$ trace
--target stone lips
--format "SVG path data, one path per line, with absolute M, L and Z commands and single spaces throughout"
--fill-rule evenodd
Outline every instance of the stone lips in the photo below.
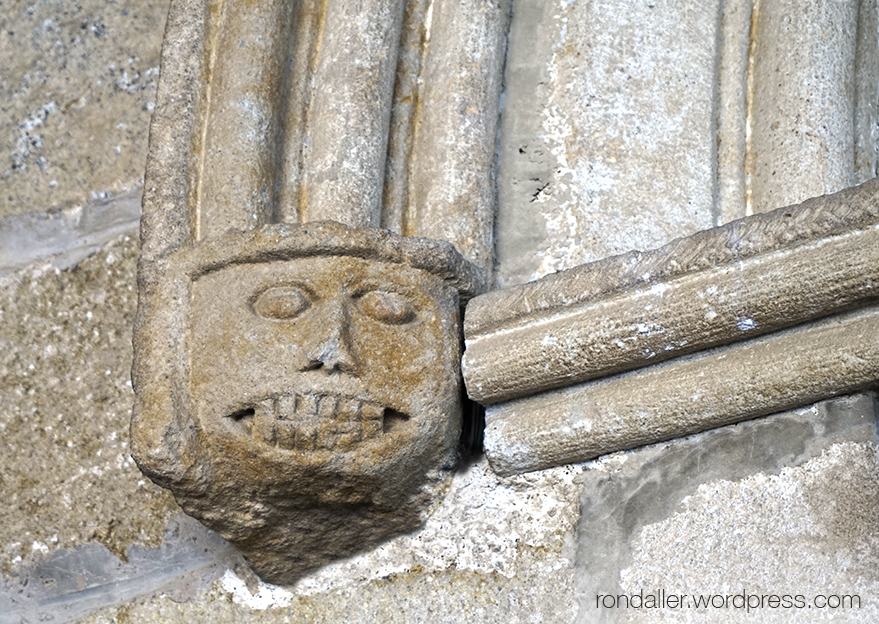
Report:
M 266 444 L 289 450 L 305 452 L 319 450 L 333 450 L 348 452 L 356 449 L 361 441 L 378 438 L 383 434 L 385 420 L 392 423 L 394 418 L 386 417 L 386 413 L 400 414 L 399 420 L 408 420 L 408 416 L 384 407 L 379 403 L 363 400 L 355 396 L 310 393 L 304 394 L 291 393 L 265 399 L 247 407 L 235 411 L 227 416 L 248 435 Z
M 272 225 L 247 233 L 231 232 L 153 259 L 141 258 L 138 320 L 135 329 L 135 358 L 132 373 L 136 397 L 131 429 L 132 454 L 142 471 L 157 483 L 171 490 L 182 508 L 234 543 L 264 579 L 281 583 L 292 582 L 304 572 L 338 557 L 354 554 L 396 534 L 417 528 L 442 491 L 453 467 L 460 427 L 460 301 L 485 287 L 480 274 L 447 243 L 401 237 L 382 230 L 352 230 L 336 223 L 312 223 L 304 225 Z M 441 366 L 410 377 L 416 385 L 406 400 L 393 397 L 398 375 L 373 371 L 363 379 L 347 378 L 333 370 L 291 371 L 290 384 L 274 383 L 281 372 L 253 390 L 232 390 L 218 400 L 206 394 L 210 409 L 193 396 L 190 384 L 199 362 L 190 356 L 195 346 L 190 323 L 195 285 L 211 275 L 222 275 L 226 267 L 273 267 L 312 262 L 320 258 L 337 258 L 342 265 L 359 263 L 392 274 L 421 275 L 426 297 L 436 299 L 431 342 L 445 335 L 433 352 Z M 414 343 L 399 358 L 421 357 Z M 384 331 L 418 331 L 416 325 L 390 328 Z M 222 347 L 215 355 L 222 369 Z

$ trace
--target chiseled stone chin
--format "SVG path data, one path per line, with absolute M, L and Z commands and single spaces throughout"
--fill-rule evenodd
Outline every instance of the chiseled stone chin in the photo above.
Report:
M 132 423 L 132 452 L 143 472 L 173 492 L 183 509 L 234 543 L 265 580 L 289 583 L 309 569 L 368 548 L 389 537 L 418 527 L 444 488 L 455 458 L 461 420 L 460 357 L 460 301 L 479 289 L 478 275 L 449 243 L 401 237 L 375 228 L 354 230 L 333 222 L 299 225 L 272 225 L 248 233 L 232 232 L 141 263 L 141 306 L 135 337 L 134 379 L 137 399 Z

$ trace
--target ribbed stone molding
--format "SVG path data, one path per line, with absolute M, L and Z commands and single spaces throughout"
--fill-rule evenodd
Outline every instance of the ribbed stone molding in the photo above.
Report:
M 495 150 L 510 4 L 412 0 L 346 2 L 342 0 L 265 0 L 255 4 L 201 0 L 173 0 L 163 47 L 163 66 L 152 123 L 144 202 L 158 210 L 144 217 L 147 228 L 158 233 L 143 250 L 148 257 L 167 252 L 186 240 L 199 241 L 217 237 L 229 230 L 248 231 L 272 224 L 332 220 L 354 228 L 382 226 L 399 234 L 448 241 L 488 276 L 494 261 Z
M 486 450 L 493 467 L 503 475 L 577 461 L 782 410 L 870 386 L 879 378 L 879 352 L 873 337 L 879 326 L 874 308 L 879 280 L 879 182 L 871 183 L 698 233 L 651 252 L 633 252 L 589 264 L 511 289 L 489 293 L 471 301 L 466 312 L 463 372 L 470 397 L 486 405 L 506 401 L 487 410 Z

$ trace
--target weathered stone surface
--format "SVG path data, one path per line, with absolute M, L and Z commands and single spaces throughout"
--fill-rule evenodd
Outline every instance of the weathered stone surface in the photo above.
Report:
M 135 329 L 135 358 L 132 376 L 137 398 L 132 419 L 132 455 L 154 481 L 172 490 L 180 506 L 237 545 L 264 579 L 287 583 L 329 560 L 352 554 L 419 525 L 445 486 L 454 463 L 461 422 L 459 294 L 469 296 L 479 274 L 448 243 L 400 237 L 383 230 L 352 230 L 331 221 L 295 225 L 278 225 L 212 238 L 158 260 L 140 263 L 140 317 Z
M 590 459 L 603 454 L 668 439 L 800 406 L 831 396 L 853 392 L 874 386 L 879 378 L 879 347 L 872 337 L 879 328 L 879 308 L 871 306 L 726 347 L 710 350 L 634 371 L 489 407 L 486 414 L 485 448 L 492 467 L 501 474 L 511 474 Z
M 417 82 L 428 81 L 408 131 L 413 152 L 396 155 L 424 166 L 426 149 L 453 129 L 456 148 L 419 171 L 437 171 L 463 155 L 492 167 L 494 140 L 506 13 L 492 6 L 476 40 L 458 47 L 455 29 L 475 26 L 459 3 L 437 4 L 429 14 L 402 2 L 262 2 L 257 11 L 235 3 L 177 0 L 171 5 L 145 185 L 139 315 L 133 373 L 138 398 L 131 425 L 135 457 L 145 473 L 172 490 L 183 508 L 235 543 L 265 579 L 288 583 L 304 572 L 418 526 L 446 483 L 460 432 L 460 301 L 484 290 L 491 261 L 491 202 L 478 202 L 479 233 L 453 216 L 473 212 L 456 201 L 429 209 L 399 230 L 427 231 L 450 242 L 408 238 L 368 227 L 380 223 L 394 79 L 398 67 L 411 79 L 411 29 L 425 28 Z M 462 124 L 426 123 L 454 83 L 479 96 L 476 108 L 457 118 L 477 121 L 468 131 L 457 132 Z M 464 194 L 491 187 L 491 176 L 476 175 L 461 182 Z M 404 15 L 407 19 L 404 62 L 397 64 Z M 456 252 L 453 242 L 483 265 L 481 272 Z M 482 49 L 494 56 L 485 66 L 470 61 Z M 406 122 L 393 126 L 406 133 Z
M 724 2 L 613 0 L 584 2 L 520 0 L 514 4 L 499 150 L 497 241 L 499 286 L 516 284 L 634 248 L 655 248 L 674 238 L 716 225 L 714 216 L 715 150 L 715 94 L 719 17 Z
M 660 250 L 625 254 L 549 276 L 535 282 L 483 295 L 469 302 L 465 319 L 466 349 L 462 365 L 469 396 L 483 403 L 494 403 L 654 363 L 691 352 L 760 335 L 870 302 L 878 296 L 874 284 L 879 284 L 878 181 L 859 187 L 767 214 L 750 217 L 673 242 Z
M 219 622 L 265 621 L 372 622 L 379 620 L 391 622 L 458 622 L 475 618 L 482 622 L 570 622 L 576 609 L 569 558 L 562 545 L 571 542 L 568 519 L 576 516 L 577 485 L 562 479 L 556 480 L 550 475 L 572 475 L 583 469 L 579 466 L 565 466 L 497 481 L 482 459 L 474 464 L 480 478 L 471 478 L 472 470 L 456 475 L 444 502 L 421 532 L 394 539 L 366 555 L 338 563 L 305 579 L 301 584 L 309 589 L 295 589 L 286 594 L 265 584 L 260 585 L 239 568 L 225 576 L 208 591 L 191 597 L 182 586 L 191 582 L 189 576 L 175 576 L 188 560 L 170 558 L 161 562 L 169 567 L 159 575 L 127 576 L 142 562 L 124 546 L 134 543 L 147 547 L 157 545 L 167 513 L 177 512 L 168 495 L 152 490 L 167 507 L 165 512 L 156 513 L 155 503 L 138 495 L 151 484 L 137 485 L 141 479 L 131 465 L 122 470 L 123 481 L 116 480 L 113 466 L 125 440 L 124 423 L 113 424 L 109 413 L 124 414 L 132 397 L 114 393 L 110 404 L 103 403 L 107 383 L 125 388 L 127 361 L 110 342 L 101 342 L 97 351 L 80 351 L 80 324 L 90 332 L 89 324 L 81 322 L 80 315 L 64 316 L 68 305 L 83 312 L 85 304 L 99 321 L 101 336 L 127 332 L 132 308 L 113 304 L 116 290 L 133 284 L 133 259 L 128 251 L 122 258 L 116 253 L 105 271 L 102 258 L 97 269 L 88 273 L 43 271 L 3 305 L 4 320 L 12 318 L 14 327 L 22 317 L 15 311 L 24 309 L 33 328 L 0 327 L 0 331 L 23 337 L 12 342 L 23 362 L 36 364 L 35 378 L 43 371 L 62 380 L 45 392 L 24 396 L 4 397 L 4 406 L 14 406 L 13 423 L 23 431 L 34 432 L 12 438 L 16 451 L 1 474 L 17 470 L 35 482 L 24 497 L 40 500 L 40 508 L 61 510 L 33 517 L 30 504 L 13 505 L 1 518 L 11 528 L 4 534 L 10 562 L 20 555 L 25 559 L 18 566 L 43 565 L 39 569 L 53 574 L 29 576 L 29 588 L 36 582 L 47 582 L 46 591 L 51 591 L 52 579 L 58 580 L 58 588 L 75 592 L 53 603 L 52 616 L 60 622 L 70 601 L 99 597 L 124 601 L 93 616 L 95 621 L 188 622 L 207 620 Z M 815 485 L 805 497 L 798 487 L 806 470 L 793 473 L 793 478 L 758 475 L 741 483 L 709 483 L 666 519 L 655 517 L 643 532 L 634 534 L 632 548 L 636 553 L 638 566 L 626 566 L 626 590 L 646 586 L 645 579 L 687 592 L 689 585 L 725 591 L 723 585 L 771 579 L 770 590 L 780 574 L 806 588 L 811 588 L 809 577 L 841 578 L 840 588 L 867 588 L 861 596 L 876 596 L 879 588 L 870 588 L 869 571 L 877 569 L 866 556 L 875 530 L 874 484 L 878 481 L 863 445 L 828 448 L 827 458 L 810 463 L 807 476 Z M 685 18 L 687 10 L 703 11 L 706 5 L 689 2 L 665 3 L 645 0 L 644 4 L 618 3 L 619 11 L 605 10 L 605 49 L 597 48 L 597 38 L 578 36 L 566 41 L 578 49 L 571 51 L 571 72 L 557 72 L 558 82 L 549 82 L 551 71 L 539 75 L 537 80 L 524 79 L 520 84 L 537 94 L 551 84 L 556 91 L 569 88 L 583 70 L 574 59 L 578 51 L 584 59 L 590 42 L 599 57 L 613 55 L 627 61 L 618 65 L 620 79 L 600 83 L 596 90 L 598 97 L 637 100 L 640 89 L 647 89 L 648 108 L 663 100 L 663 81 L 672 88 L 682 88 L 678 78 L 693 78 L 684 55 L 675 55 L 683 47 L 673 38 L 664 48 L 661 41 L 653 60 L 638 69 L 649 69 L 651 63 L 663 64 L 662 54 L 672 54 L 675 74 L 663 73 L 655 90 L 637 74 L 626 80 L 622 73 L 635 61 L 645 58 L 635 45 L 656 26 L 660 33 L 665 26 L 646 23 L 654 11 L 673 8 L 680 27 L 692 23 Z M 671 207 L 672 218 L 694 206 L 666 202 L 661 179 L 670 170 L 661 166 L 627 170 L 632 162 L 624 157 L 631 153 L 625 145 L 616 153 L 617 159 L 596 159 L 596 164 L 611 169 L 611 175 L 637 175 L 649 190 L 656 175 L 656 199 L 641 205 L 640 210 L 627 212 L 625 202 L 613 204 L 621 210 L 594 212 L 595 221 L 582 220 L 600 236 L 603 228 L 613 232 L 625 231 L 619 251 L 635 248 L 647 249 L 689 231 L 676 226 L 664 226 L 663 210 L 656 210 L 656 221 L 650 217 L 653 207 Z M 111 132 L 98 132 L 93 142 L 72 142 L 64 146 L 55 145 L 56 158 L 46 156 L 52 165 L 63 161 L 67 171 L 91 171 L 96 164 L 93 189 L 88 174 L 81 179 L 87 196 L 93 190 L 101 193 L 107 186 L 101 182 L 107 171 L 86 148 L 108 138 L 108 154 L 121 144 L 123 160 L 127 147 Z M 525 266 L 538 266 L 543 259 L 540 236 L 541 215 L 534 214 L 534 220 L 514 223 L 522 235 L 509 245 L 503 241 L 511 232 L 503 229 L 499 236 L 508 258 Z M 543 3 L 537 8 L 559 16 L 557 30 L 549 29 L 548 41 L 554 43 L 568 19 L 568 33 L 585 32 L 582 24 L 571 23 L 593 17 L 585 2 L 557 2 Z M 33 87 L 22 97 L 12 128 L 61 92 L 51 80 L 47 92 Z M 606 130 L 633 129 L 623 120 L 619 124 L 607 123 L 607 116 L 596 116 L 600 124 L 576 126 L 582 130 L 563 141 L 566 147 L 602 138 Z M 61 58 L 72 59 L 62 71 L 53 74 L 76 86 L 76 69 L 107 71 L 99 55 L 81 63 L 70 47 Z M 57 414 L 63 414 L 76 430 L 73 446 L 60 455 L 47 448 L 57 430 Z M 869 608 L 855 613 L 829 612 L 817 613 L 812 609 L 799 619 L 812 622 L 835 617 L 835 621 L 872 621 L 877 619 Z M 716 84 L 707 69 L 687 97 L 708 103 L 719 113 L 724 105 L 723 97 L 716 101 L 700 91 L 714 89 Z M 104 585 L 93 585 L 88 553 L 99 551 L 111 572 Z M 788 143 L 792 165 L 810 170 L 811 154 L 798 161 L 796 151 L 815 147 L 820 155 L 821 141 Z M 42 206 L 56 205 L 54 197 L 44 201 L 36 194 L 32 203 L 12 206 L 13 212 L 28 211 L 35 222 L 43 219 Z M 72 360 L 56 353 L 52 357 L 65 363 L 54 368 L 41 365 L 40 354 L 53 344 L 62 353 L 75 353 Z M 14 66 L 38 65 L 26 59 L 31 52 L 17 43 L 7 56 Z M 791 77 L 794 87 L 807 77 L 814 82 L 821 80 L 823 66 L 819 63 Z M 568 255 L 557 254 L 559 268 L 582 262 L 579 240 Z M 128 555 L 129 564 L 123 565 L 93 541 L 104 540 Z M 72 3 L 52 3 L 53 6 L 99 14 L 91 0 Z M 635 461 L 641 449 L 620 454 L 610 461 L 603 459 L 589 467 Z M 310 10 L 310 24 L 319 21 L 321 0 L 304 1 L 292 3 Z M 641 619 L 681 621 L 686 618 L 679 611 L 664 613 L 653 611 Z M 56 304 L 34 307 L 29 295 L 46 287 L 50 288 L 46 298 Z M 870 149 L 876 146 L 869 136 L 876 123 L 862 119 L 857 122 Z M 515 3 L 519 29 L 530 19 L 527 2 Z M 673 149 L 663 152 L 667 163 L 690 162 L 684 152 Z M 162 579 L 174 589 L 160 589 L 158 594 L 134 599 L 131 593 L 156 591 L 154 581 Z M 793 101 L 794 108 L 811 116 L 810 106 L 827 106 L 829 102 Z M 5 2 L 0 12 L 14 19 L 27 8 Z M 44 22 L 39 12 L 50 3 L 39 0 L 25 4 L 35 7 L 34 27 Z M 809 54 L 809 43 L 788 50 L 798 63 Z M 125 99 L 130 111 L 142 109 L 140 97 L 115 97 L 116 104 Z M 772 621 L 772 615 L 751 613 L 737 617 L 742 621 Z M 414 21 L 408 31 L 419 42 L 415 56 L 420 56 L 421 25 Z M 709 150 L 695 142 L 697 156 L 709 154 L 702 162 L 708 167 L 714 166 Z M 199 553 L 183 549 L 180 558 L 191 552 L 191 564 L 219 552 Z M 849 583 L 855 576 L 839 577 L 834 574 L 853 569 L 865 570 L 864 576 Z M 411 102 L 416 110 L 420 98 L 399 94 L 393 115 L 403 101 Z M 506 93 L 506 109 L 513 112 L 519 108 L 511 90 Z M 310 39 L 297 34 L 292 38 L 298 54 Z M 39 337 L 39 326 L 58 338 L 58 343 L 49 343 Z M 184 126 L 168 126 L 169 136 L 184 136 L 188 132 Z M 522 214 L 535 213 L 528 194 L 521 202 Z M 533 64 L 540 68 L 553 53 L 533 55 Z M 49 559 L 55 555 L 61 556 L 60 543 L 72 549 L 70 558 Z M 96 303 L 103 291 L 114 309 L 105 309 Z M 77 479 L 60 481 L 65 471 L 76 474 L 83 470 L 87 473 Z M 51 113 L 39 132 L 64 117 Z M 139 32 L 126 32 L 126 41 L 138 46 Z M 94 374 L 68 376 L 66 365 Z M 0 595 L 0 621 L 11 612 Z M 15 234 L 18 248 L 33 250 L 33 246 Z M 160 26 L 147 31 L 156 43 L 162 34 Z M 751 4 L 730 0 L 723 2 L 724 12 L 737 5 Z M 130 189 L 128 178 L 120 177 L 121 182 L 112 189 Z M 100 10 L 112 11 L 120 3 L 100 3 Z M 790 530 L 802 530 L 800 540 L 789 540 Z M 576 93 L 568 99 L 576 104 L 588 101 Z M 583 175 L 577 183 L 583 186 L 597 179 Z M 693 57 L 698 67 L 707 57 L 699 52 Z M 562 114 L 569 110 L 563 99 L 556 99 Z M 561 226 L 570 223 L 567 213 L 559 213 Z M 45 146 L 57 139 L 42 131 Z M 93 410 L 95 399 L 100 411 L 107 407 L 106 418 Z M 188 539 L 187 535 L 168 534 L 165 539 Z M 738 21 L 745 26 L 745 48 L 747 48 L 748 19 Z M 700 38 L 700 45 L 713 45 L 710 36 Z M 709 615 L 699 614 L 689 619 L 708 621 Z M 686 186 L 691 180 L 685 175 L 675 178 Z M 561 233 L 556 241 L 563 247 L 568 239 Z M 462 127 L 474 121 L 475 115 L 463 118 Z M 871 31 L 858 25 L 858 38 Z M 138 9 L 155 8 L 151 3 L 138 3 Z M 787 3 L 791 11 L 802 10 L 796 3 Z M 194 550 L 206 545 L 201 541 L 190 544 Z M 749 121 L 742 118 L 738 130 L 744 130 Z M 77 122 L 77 127 L 86 133 L 88 124 Z M 79 449 L 89 447 L 92 451 L 80 457 Z M 116 262 L 126 265 L 121 278 Z M 671 193 L 677 193 L 681 186 L 670 184 Z M 74 208 L 83 201 L 75 192 Z M 307 46 L 304 55 L 294 55 L 297 62 L 308 55 Z M 539 27 L 533 39 L 548 31 Z M 702 211 L 693 218 L 710 219 Z M 96 298 L 84 303 L 78 295 Z M 594 602 L 594 595 L 584 597 L 583 602 Z M 820 520 L 831 513 L 833 523 Z M 872 7 L 873 2 L 862 1 L 861 7 Z M 656 447 L 659 451 L 670 448 L 668 443 Z M 96 467 L 103 472 L 100 477 L 91 471 Z M 94 38 L 89 41 L 107 42 L 111 39 Z M 113 427 L 118 428 L 118 436 L 112 440 Z M 642 10 L 648 18 L 634 18 Z M 766 71 L 769 81 L 779 78 Z M 45 56 L 54 58 L 54 50 L 48 50 Z M 603 241 L 584 243 L 600 247 Z M 708 145 L 715 145 L 715 137 L 709 137 Z M 145 123 L 146 114 L 140 113 L 138 118 Z M 96 441 L 102 442 L 98 451 L 94 451 Z M 790 621 L 786 614 L 775 619 Z M 871 102 L 868 91 L 862 100 Z M 789 120 L 781 118 L 782 129 Z M 685 126 L 685 134 L 695 128 Z M 57 532 L 59 542 L 51 541 Z M 121 408 L 112 407 L 117 399 Z M 840 31 L 826 30 L 834 36 Z M 3 239 L 0 249 L 7 250 Z M 634 28 L 635 36 L 626 36 Z M 29 174 L 37 169 L 29 165 Z M 8 575 L 3 582 L 13 582 Z M 114 373 L 104 376 L 105 369 Z M 772 0 L 761 0 L 763 6 Z
M 759 3 L 752 19 L 753 43 L 749 113 L 750 143 L 745 161 L 745 171 L 749 181 L 747 201 L 752 214 L 799 202 L 809 197 L 833 192 L 876 176 L 876 156 L 875 120 L 879 95 L 879 69 L 875 53 L 877 25 L 876 3 L 853 0 L 805 5 L 795 0 L 772 0 Z
M 567 467 L 499 480 L 481 456 L 468 460 L 454 475 L 445 496 L 422 529 L 394 538 L 363 554 L 328 565 L 286 589 L 259 582 L 230 545 L 191 518 L 184 517 L 168 492 L 151 484 L 128 457 L 128 420 L 133 397 L 129 385 L 131 362 L 130 336 L 134 315 L 136 240 L 130 239 L 68 271 L 40 270 L 22 273 L 2 304 L 0 361 L 13 362 L 0 377 L 16 383 L 3 397 L 4 441 L 11 445 L 3 457 L 1 491 L 13 503 L 0 509 L 3 561 L 0 588 L 0 623 L 19 624 L 21 613 L 102 622 L 115 618 L 141 622 L 258 621 L 374 622 L 378 616 L 389 622 L 455 622 L 476 612 L 485 622 L 527 622 L 537 614 L 548 624 L 569 623 L 575 615 L 572 526 L 576 523 L 579 467 Z M 20 396 L 15 389 L 22 378 L 27 382 Z
M 810 407 L 718 429 L 673 442 L 639 449 L 610 461 L 608 470 L 584 472 L 579 521 L 576 588 L 581 607 L 577 622 L 711 621 L 723 614 L 723 621 L 798 621 L 795 609 L 777 609 L 695 608 L 692 604 L 693 594 L 806 594 L 810 600 L 817 594 L 861 594 L 861 610 L 803 609 L 810 616 L 801 621 L 823 621 L 842 616 L 845 621 L 862 621 L 877 608 L 871 595 L 879 580 L 873 562 L 877 555 L 873 514 L 869 510 L 877 498 L 876 403 L 873 393 L 821 402 Z M 645 609 L 603 608 L 598 595 L 656 594 L 658 590 L 691 598 L 690 607 Z M 755 513 L 754 501 L 760 501 L 759 513 Z
M 0 11 L 0 58 L 4 59 L 0 85 L 0 217 L 42 212 L 51 208 L 73 209 L 95 199 L 106 199 L 138 190 L 142 180 L 148 125 L 154 103 L 159 67 L 159 53 L 169 0 L 121 0 L 110 3 L 99 0 L 39 0 L 23 4 L 4 3 Z
M 138 191 L 108 199 L 101 199 L 67 209 L 45 213 L 14 215 L 0 218 L 0 279 L 5 276 L 34 262 L 50 261 L 54 267 L 65 269 L 74 266 L 123 234 L 135 235 L 139 223 L 142 192 Z
M 802 6 L 794 0 L 727 0 L 723 2 L 580 2 L 523 0 L 516 3 L 505 78 L 504 109 L 499 145 L 498 284 L 506 287 L 634 248 L 653 249 L 679 236 L 842 189 L 875 177 L 877 157 L 876 120 L 879 97 L 876 2 L 851 0 Z
M 101 544 L 121 558 L 133 543 L 147 548 L 160 545 L 167 521 L 179 512 L 170 495 L 145 479 L 129 456 L 128 430 L 133 396 L 130 383 L 131 331 L 136 309 L 135 268 L 139 247 L 135 237 L 126 237 L 67 271 L 39 265 L 14 273 L 0 282 L 0 430 L 4 450 L 0 455 L 0 540 L 0 570 L 6 577 L 17 564 L 29 565 L 60 550 L 91 543 Z
M 404 233 L 453 242 L 467 259 L 490 275 L 494 265 L 494 225 L 497 202 L 495 157 L 506 43 L 512 2 L 505 0 L 493 2 L 475 2 L 455 0 L 441 0 L 430 3 L 431 24 L 422 79 L 424 84 L 418 104 L 418 118 L 415 123 L 412 152 L 409 157 L 408 213 Z
M 201 86 L 204 96 L 200 107 L 203 121 L 198 190 L 199 202 L 195 225 L 198 238 L 220 234 L 228 229 L 250 229 L 273 220 L 276 166 L 282 139 L 282 78 L 288 44 L 291 3 L 271 0 L 256 3 L 230 2 L 201 3 L 207 8 L 205 17 L 193 8 L 185 10 L 190 21 L 204 20 L 205 38 L 212 43 L 205 52 L 207 58 L 201 59 L 206 80 Z M 190 28 L 196 31 L 201 24 L 190 23 Z M 182 69 L 170 66 L 170 72 Z
M 149 228 L 168 230 L 144 247 L 146 255 L 177 246 L 187 239 L 201 240 L 231 229 L 245 230 L 276 222 L 332 220 L 354 227 L 382 226 L 410 236 L 426 236 L 454 243 L 462 254 L 489 275 L 493 264 L 494 163 L 508 3 L 482 5 L 454 2 L 435 3 L 428 12 L 420 1 L 354 3 L 305 1 L 294 6 L 280 0 L 261 3 L 259 11 L 239 11 L 229 2 L 221 8 L 202 0 L 175 0 L 171 7 L 163 55 L 164 72 L 152 125 L 145 203 L 164 216 L 161 225 L 150 223 L 159 217 L 145 215 Z M 286 52 L 290 62 L 279 62 Z

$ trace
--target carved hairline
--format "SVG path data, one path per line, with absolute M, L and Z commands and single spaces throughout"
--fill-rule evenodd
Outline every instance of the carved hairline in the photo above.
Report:
M 461 300 L 465 301 L 487 290 L 487 280 L 480 270 L 462 256 L 451 243 L 432 239 L 400 236 L 388 230 L 376 228 L 362 228 L 354 229 L 333 221 L 316 221 L 299 224 L 271 224 L 246 232 L 230 231 L 179 250 L 168 259 L 193 278 L 235 263 L 256 263 L 314 257 L 342 256 L 400 264 L 428 272 L 444 280 L 457 289 Z

